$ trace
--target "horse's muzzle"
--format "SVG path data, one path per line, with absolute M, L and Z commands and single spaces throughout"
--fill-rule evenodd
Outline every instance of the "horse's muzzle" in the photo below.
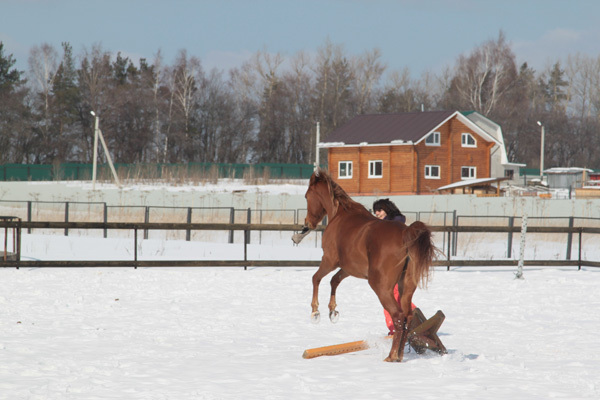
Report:
M 292 240 L 296 245 L 300 243 L 305 236 L 309 234 L 310 229 L 308 226 L 304 226 L 301 232 L 302 233 L 297 233 L 292 236 Z

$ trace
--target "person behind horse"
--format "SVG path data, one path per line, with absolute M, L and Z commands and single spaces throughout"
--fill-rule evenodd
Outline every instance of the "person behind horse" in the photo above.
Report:
M 402 214 L 394 203 L 387 198 L 385 199 L 381 199 L 374 202 L 373 205 L 374 214 L 380 219 L 398 221 L 402 223 L 406 223 L 406 217 Z
M 402 214 L 394 203 L 388 198 L 384 199 L 379 199 L 373 203 L 373 208 L 375 216 L 380 219 L 393 221 L 397 221 L 402 223 L 406 223 L 406 217 Z M 384 308 L 384 312 L 387 328 L 388 326 L 389 331 L 388 335 L 394 335 L 394 326 L 392 318 L 388 312 Z M 399 297 L 399 289 L 397 283 L 394 288 L 394 296 L 398 301 Z M 417 306 L 411 303 L 413 311 Z

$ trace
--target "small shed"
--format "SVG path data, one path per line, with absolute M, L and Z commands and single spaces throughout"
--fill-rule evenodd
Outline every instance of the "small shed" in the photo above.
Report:
M 500 196 L 501 189 L 500 188 L 500 182 L 510 179 L 509 177 L 500 177 L 498 178 L 486 178 L 465 180 L 457 182 L 437 188 L 436 191 L 442 194 L 458 194 L 456 193 L 468 194 L 489 195 Z
M 572 167 L 570 168 L 553 168 L 544 170 L 544 174 L 546 174 L 548 187 L 552 189 L 573 189 L 582 187 L 587 178 L 586 174 L 594 171 L 584 168 L 578 168 Z

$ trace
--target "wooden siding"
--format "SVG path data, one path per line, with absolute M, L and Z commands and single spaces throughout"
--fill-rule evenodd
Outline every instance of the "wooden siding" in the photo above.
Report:
M 330 174 L 341 187 L 348 193 L 360 193 L 359 182 L 358 178 L 360 170 L 359 163 L 359 147 L 351 147 L 349 148 L 330 148 L 328 154 L 328 162 Z M 352 161 L 353 177 L 352 179 L 339 179 L 339 161 Z
M 403 146 L 391 146 L 391 188 L 390 192 L 395 193 L 399 193 L 412 194 L 416 192 L 416 184 L 415 155 L 412 145 L 405 145 Z
M 494 143 L 485 140 L 457 119 L 451 121 L 451 146 L 453 150 L 452 155 L 452 164 L 450 180 L 447 184 L 461 180 L 461 167 L 466 166 L 475 166 L 477 169 L 477 178 L 490 178 L 490 151 Z M 475 138 L 477 147 L 462 147 L 461 138 L 462 140 L 462 133 L 469 133 Z
M 390 146 L 378 146 L 374 147 L 364 147 L 360 148 L 360 172 L 359 176 L 360 182 L 360 191 L 368 193 L 390 192 Z M 382 178 L 369 178 L 369 161 L 376 161 L 379 160 L 383 162 L 382 174 Z

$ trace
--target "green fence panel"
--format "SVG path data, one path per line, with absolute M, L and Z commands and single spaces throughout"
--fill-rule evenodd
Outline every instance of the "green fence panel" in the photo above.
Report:
M 194 162 L 185 164 L 163 163 L 115 164 L 115 169 L 121 179 L 172 179 L 195 178 L 229 178 L 238 179 L 251 178 L 290 179 L 309 179 L 313 171 L 313 166 L 309 164 L 292 164 L 270 163 L 247 164 L 209 163 Z M 92 164 L 64 163 L 59 165 L 19 164 L 12 164 L 0 165 L 0 181 L 40 181 L 63 180 L 92 180 L 93 168 Z M 112 180 L 112 173 L 108 164 L 97 164 L 97 180 Z

